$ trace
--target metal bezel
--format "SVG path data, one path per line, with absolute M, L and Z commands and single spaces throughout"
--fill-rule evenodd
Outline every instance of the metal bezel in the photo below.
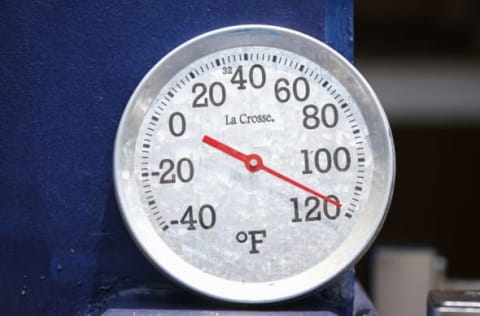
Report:
M 145 76 L 131 97 L 123 114 L 116 136 L 114 152 L 114 178 L 117 197 L 123 218 L 130 232 L 138 246 L 149 260 L 158 268 L 180 283 L 191 289 L 213 298 L 238 303 L 270 303 L 291 299 L 303 295 L 324 285 L 359 260 L 378 234 L 387 213 L 393 190 L 395 171 L 394 147 L 389 125 L 378 98 L 361 74 L 343 57 L 325 44 L 307 35 L 285 28 L 263 25 L 243 25 L 219 29 L 194 38 L 175 49 L 157 63 Z M 303 56 L 318 64 L 343 84 L 358 105 L 370 132 L 369 138 L 374 160 L 374 168 L 371 191 L 364 211 L 359 214 L 350 234 L 345 240 L 328 258 L 309 269 L 295 276 L 274 282 L 254 283 L 230 281 L 207 274 L 180 259 L 157 235 L 143 210 L 133 174 L 135 143 L 144 114 L 162 87 L 178 72 L 199 58 L 217 51 L 240 46 L 263 46 L 280 48 Z

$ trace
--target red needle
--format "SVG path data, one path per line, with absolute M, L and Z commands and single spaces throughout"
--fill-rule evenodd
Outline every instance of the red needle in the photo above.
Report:
M 268 167 L 264 165 L 262 159 L 258 154 L 254 154 L 246 155 L 221 142 L 210 137 L 205 135 L 202 140 L 205 143 L 229 155 L 234 158 L 239 160 L 243 162 L 248 170 L 252 172 L 256 172 L 262 170 L 282 180 L 306 191 L 338 207 L 341 207 L 341 203 L 326 196 L 296 181 Z

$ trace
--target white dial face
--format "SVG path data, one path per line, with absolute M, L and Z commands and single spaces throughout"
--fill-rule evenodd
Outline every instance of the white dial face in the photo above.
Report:
M 270 282 L 294 276 L 312 267 L 330 255 L 349 233 L 369 194 L 373 167 L 367 129 L 356 104 L 344 87 L 326 71 L 306 58 L 281 49 L 265 47 L 244 47 L 223 50 L 199 59 L 182 70 L 164 86 L 145 113 L 136 142 L 135 159 L 135 173 L 144 211 L 160 238 L 177 255 L 190 264 L 207 273 L 224 279 L 248 282 Z M 247 155 L 258 154 L 257 162 L 315 191 L 318 195 L 264 170 L 250 171 L 245 164 L 245 160 L 210 144 L 204 136 Z
M 387 122 L 377 98 L 363 78 L 339 55 L 322 43 L 300 33 L 269 26 L 241 26 L 221 30 L 201 36 L 176 49 L 153 68 L 140 84 L 130 100 L 117 133 L 114 170 L 117 194 L 125 221 L 138 245 L 155 265 L 186 286 L 212 297 L 243 303 L 265 303 L 289 299 L 306 293 L 324 284 L 355 262 L 373 240 L 384 219 L 392 191 L 394 172 L 393 146 Z

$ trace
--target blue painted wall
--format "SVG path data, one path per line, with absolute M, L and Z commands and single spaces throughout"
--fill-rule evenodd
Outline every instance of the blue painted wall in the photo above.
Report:
M 138 251 L 124 227 L 115 201 L 112 179 L 112 150 L 117 125 L 127 100 L 142 77 L 162 56 L 185 40 L 209 30 L 229 25 L 259 23 L 290 27 L 324 40 L 351 60 L 353 52 L 352 15 L 353 0 L 293 1 L 5 1 L 0 1 L 0 282 L 0 303 L 3 315 L 64 315 L 85 314 L 97 298 L 123 287 L 166 282 Z

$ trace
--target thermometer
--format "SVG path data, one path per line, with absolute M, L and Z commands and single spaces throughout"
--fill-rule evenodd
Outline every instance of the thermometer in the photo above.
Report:
M 340 55 L 325 44 L 304 34 L 285 28 L 261 25 L 244 25 L 215 30 L 188 41 L 165 56 L 144 77 L 129 100 L 118 129 L 114 152 L 114 174 L 117 197 L 123 218 L 133 238 L 146 257 L 161 271 L 184 286 L 211 298 L 238 303 L 270 303 L 293 299 L 320 288 L 356 262 L 373 241 L 384 221 L 392 194 L 394 179 L 394 149 L 389 124 L 377 97 L 360 73 Z

